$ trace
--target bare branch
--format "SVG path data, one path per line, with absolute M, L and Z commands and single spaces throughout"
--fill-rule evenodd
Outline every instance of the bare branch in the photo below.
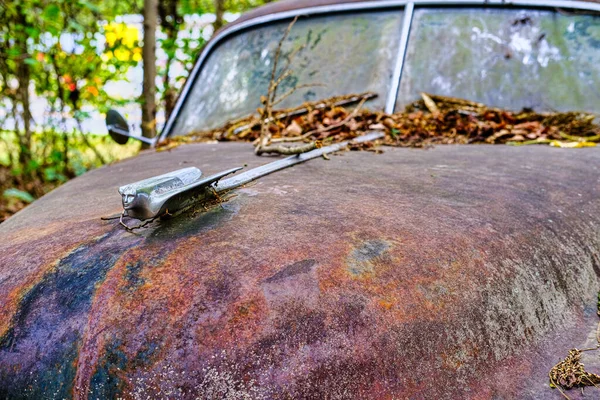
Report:
M 298 85 L 292 88 L 287 92 L 277 99 L 272 103 L 272 107 L 280 103 L 292 94 L 298 90 L 303 88 L 314 87 L 325 86 L 324 84 L 316 83 L 314 84 L 306 84 Z
M 283 155 L 291 155 L 304 153 L 315 149 L 316 148 L 320 147 L 318 142 L 313 141 L 304 145 L 291 147 L 280 145 L 272 145 L 260 147 L 256 147 L 256 154 L 259 155 L 266 154 L 275 153 Z
M 273 103 L 275 99 L 275 92 L 276 90 L 283 81 L 290 76 L 293 72 L 292 70 L 286 70 L 282 72 L 282 73 L 272 85 L 271 85 L 273 89 L 272 92 L 273 97 L 268 99 L 272 103 Z
M 276 94 L 276 87 L 272 87 L 273 83 L 276 79 L 275 77 L 280 56 L 282 47 L 284 42 L 289 35 L 292 28 L 298 19 L 297 15 L 288 26 L 284 34 L 280 40 L 277 46 L 274 58 L 273 67 L 271 72 L 271 76 L 269 88 L 269 94 L 273 93 L 272 94 L 272 99 L 274 99 Z
M 273 120 L 272 109 L 272 103 L 276 98 L 276 94 L 279 84 L 291 74 L 291 70 L 287 69 L 283 71 L 280 76 L 276 79 L 277 69 L 282 47 L 285 40 L 288 36 L 293 26 L 299 17 L 297 15 L 288 26 L 284 34 L 278 43 L 275 54 L 267 94 L 263 101 L 264 108 L 261 114 L 261 131 L 259 143 L 256 149 L 258 155 L 260 148 L 267 146 L 271 139 L 271 135 L 268 122 Z M 292 59 L 288 56 L 288 66 Z
M 285 65 L 282 69 L 283 71 L 288 70 L 293 60 L 298 53 L 306 48 L 306 44 L 303 44 L 295 49 L 286 57 L 287 59 L 287 61 Z

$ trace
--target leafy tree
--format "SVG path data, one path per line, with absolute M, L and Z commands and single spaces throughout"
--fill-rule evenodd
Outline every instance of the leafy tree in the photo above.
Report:
M 121 16 L 129 14 L 140 15 L 144 9 L 144 0 L 124 2 L 119 0 L 0 0 L 0 129 L 0 196 L 6 189 L 17 188 L 6 192 L 20 201 L 31 198 L 25 191 L 37 198 L 59 184 L 91 167 L 111 161 L 114 157 L 109 142 L 84 133 L 83 126 L 93 109 L 103 112 L 131 101 L 112 97 L 105 91 L 106 83 L 126 80 L 128 70 L 143 62 L 142 35 L 149 34 L 146 43 L 155 43 L 164 59 L 158 64 L 150 59 L 146 66 L 147 82 L 141 97 L 133 100 L 149 110 L 145 115 L 143 128 L 151 127 L 154 131 L 156 109 L 162 110 L 167 116 L 172 112 L 178 92 L 206 40 L 206 32 L 192 31 L 185 18 L 191 14 L 216 13 L 213 31 L 222 25 L 227 11 L 238 13 L 261 4 L 262 0 L 145 0 L 156 4 L 157 15 L 148 17 L 157 23 L 143 32 L 137 26 L 123 23 Z M 43 99 L 45 109 L 43 114 L 31 112 L 39 108 L 39 99 Z M 0 221 L 5 198 L 0 197 Z M 150 106 L 156 95 L 157 104 L 153 111 Z M 153 65 L 158 79 L 151 78 Z
M 102 88 L 107 82 L 114 79 L 121 79 L 130 67 L 137 64 L 136 53 L 139 48 L 136 31 L 135 36 L 129 31 L 116 32 L 119 26 L 107 23 L 116 16 L 115 12 L 125 11 L 114 2 L 115 7 L 99 6 L 83 0 L 73 1 L 27 0 L 0 4 L 0 17 L 4 23 L 0 28 L 0 95 L 7 116 L 3 121 L 3 141 L 15 140 L 17 146 L 6 146 L 16 150 L 14 155 L 10 150 L 8 157 L 16 175 L 15 180 L 38 182 L 29 189 L 36 196 L 44 193 L 47 189 L 43 183 L 48 180 L 64 180 L 82 171 L 80 167 L 71 163 L 69 155 L 75 144 L 80 142 L 94 153 L 98 163 L 108 161 L 92 144 L 81 128 L 82 121 L 89 116 L 83 109 L 89 107 L 104 109 L 115 103 Z M 45 100 L 47 109 L 42 120 L 33 121 L 31 100 L 34 93 Z M 75 131 L 78 139 L 74 140 Z

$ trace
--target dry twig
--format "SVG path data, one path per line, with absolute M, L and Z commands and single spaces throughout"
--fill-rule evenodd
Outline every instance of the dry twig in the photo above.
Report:
M 156 220 L 157 219 L 161 217 L 159 216 L 158 216 L 145 220 L 141 223 L 137 225 L 133 226 L 128 225 L 123 221 L 123 217 L 127 217 L 124 210 L 119 219 L 119 224 L 125 228 L 128 232 L 132 232 L 135 230 L 140 229 L 145 227 Z M 168 209 L 166 213 L 167 215 L 168 213 Z
M 275 146 L 271 145 L 271 124 L 275 119 L 273 113 L 273 107 L 282 102 L 298 90 L 304 88 L 324 85 L 320 84 L 305 84 L 295 85 L 286 92 L 278 97 L 277 93 L 279 86 L 291 76 L 293 72 L 290 67 L 295 56 L 306 47 L 303 45 L 293 50 L 287 57 L 287 61 L 277 77 L 277 69 L 281 55 L 281 50 L 283 45 L 298 17 L 295 17 L 288 26 L 284 34 L 278 43 L 275 53 L 267 95 L 261 97 L 263 108 L 259 111 L 261 124 L 261 133 L 254 152 L 258 155 L 269 153 L 277 153 L 286 155 L 293 154 L 297 154 L 311 150 L 317 147 L 316 143 L 312 143 L 304 146 L 288 147 L 279 145 Z
M 276 100 L 276 95 L 279 84 L 291 74 L 291 70 L 286 69 L 281 72 L 279 77 L 276 78 L 277 69 L 283 44 L 298 18 L 297 15 L 288 26 L 284 34 L 277 45 L 273 61 L 273 65 L 270 78 L 267 95 L 261 98 L 264 108 L 259 111 L 261 120 L 261 133 L 259 143 L 256 148 L 257 155 L 261 148 L 265 146 L 269 143 L 271 136 L 268 122 L 273 120 L 272 110 L 273 104 Z M 292 52 L 291 56 L 297 54 L 297 52 Z M 288 62 L 291 63 L 291 58 Z
M 314 141 L 304 145 L 296 146 L 270 145 L 265 146 L 263 147 L 257 148 L 256 154 L 259 155 L 266 154 L 275 153 L 283 155 L 292 155 L 304 153 L 321 147 L 320 142 L 318 141 Z

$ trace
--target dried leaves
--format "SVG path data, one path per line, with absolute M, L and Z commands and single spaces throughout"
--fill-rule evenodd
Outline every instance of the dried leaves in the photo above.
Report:
M 549 375 L 550 387 L 558 389 L 565 399 L 570 399 L 563 391 L 563 389 L 568 390 L 574 388 L 580 387 L 593 386 L 597 388 L 600 383 L 600 376 L 586 371 L 583 363 L 581 363 L 581 356 L 583 352 L 596 350 L 600 349 L 600 321 L 596 330 L 596 347 L 581 350 L 575 349 L 570 350 L 568 356 L 557 364 L 550 370 Z M 600 292 L 598 292 L 597 315 L 600 316 Z
M 495 108 L 489 108 L 482 104 L 454 98 L 423 94 L 423 100 L 409 105 L 405 112 L 390 116 L 394 122 L 394 128 L 398 131 L 394 140 L 389 140 L 385 144 L 419 147 L 435 144 L 460 144 L 479 143 L 520 145 L 531 144 L 553 144 L 561 147 L 566 143 L 575 143 L 574 147 L 580 147 L 579 143 L 589 144 L 599 140 L 600 126 L 593 124 L 594 114 L 572 112 L 564 113 L 537 113 L 527 110 L 516 112 Z
M 305 104 L 293 109 L 272 111 L 267 124 L 261 124 L 261 117 L 253 116 L 231 122 L 219 129 L 172 138 L 161 146 L 171 146 L 181 142 L 214 140 L 227 141 L 249 141 L 257 143 L 262 131 L 268 130 L 269 144 L 297 142 L 301 146 L 318 140 L 328 144 L 351 139 L 371 130 L 382 130 L 387 134 L 382 144 L 403 147 L 426 147 L 437 144 L 471 144 L 478 143 L 518 145 L 547 144 L 558 147 L 578 147 L 595 146 L 600 140 L 600 126 L 594 123 L 595 114 L 576 112 L 537 113 L 530 110 L 515 112 L 507 110 L 487 107 L 483 104 L 455 98 L 424 94 L 423 99 L 408 106 L 404 112 L 392 114 L 364 109 L 363 104 L 375 95 L 371 93 L 353 95 L 342 96 Z
M 600 384 L 600 376 L 586 371 L 584 365 L 580 362 L 582 351 L 577 349 L 572 349 L 564 360 L 560 362 L 551 369 L 549 376 L 551 386 L 557 388 L 570 389 L 578 387 L 593 386 Z M 561 391 L 561 392 L 568 400 L 568 397 Z

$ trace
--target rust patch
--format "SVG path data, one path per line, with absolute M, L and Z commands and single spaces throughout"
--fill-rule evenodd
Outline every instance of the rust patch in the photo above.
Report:
M 296 275 L 310 272 L 311 268 L 317 263 L 314 259 L 309 259 L 305 260 L 299 261 L 287 266 L 283 269 L 265 280 L 266 283 L 274 283 L 282 280 L 289 277 Z
M 375 273 L 375 268 L 377 264 L 377 259 L 384 256 L 386 252 L 390 249 L 391 244 L 385 240 L 375 239 L 373 240 L 367 240 L 353 250 L 347 259 L 348 270 L 353 275 L 359 277 Z
M 315 306 L 318 301 L 320 293 L 315 265 L 318 263 L 313 259 L 305 259 L 288 265 L 265 280 L 262 285 L 265 298 L 267 301 L 275 310 L 282 311 L 284 307 L 280 306 L 281 303 L 300 305 L 311 308 Z

